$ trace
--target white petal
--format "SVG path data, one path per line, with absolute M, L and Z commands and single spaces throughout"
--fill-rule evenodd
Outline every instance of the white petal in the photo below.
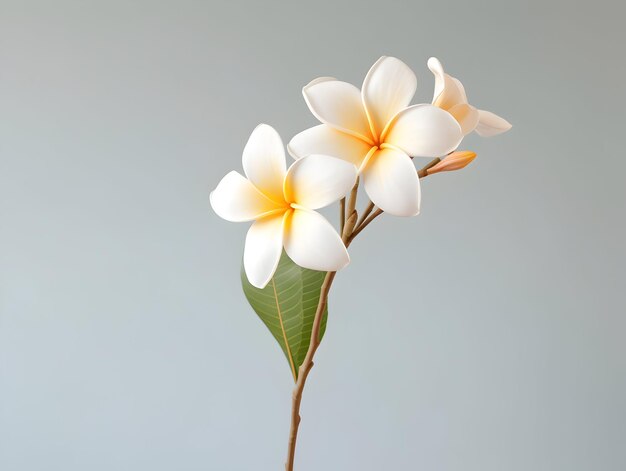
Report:
M 310 110 L 320 121 L 333 127 L 338 130 L 357 136 L 367 141 L 371 141 L 371 133 L 359 90 L 354 85 L 340 81 L 323 78 L 314 80 L 303 88 L 303 95 Z
M 307 83 L 307 87 L 309 87 L 315 84 L 327 81 L 334 81 L 338 80 L 334 77 L 327 76 L 323 76 L 312 80 L 308 85 Z
M 295 263 L 305 268 L 321 271 L 335 271 L 339 270 L 348 264 L 350 260 L 348 253 L 340 237 L 331 224 L 322 216 L 315 211 L 301 210 L 294 210 L 288 217 L 285 227 L 285 239 L 284 244 L 286 252 Z
M 417 215 L 420 209 L 420 184 L 417 172 L 409 156 L 400 151 L 393 149 L 383 149 L 376 152 L 369 161 L 363 173 L 364 184 L 366 192 L 374 204 L 387 213 L 394 215 L 407 217 Z
M 399 113 L 391 124 L 388 132 L 384 139 L 387 143 L 399 148 L 411 156 L 432 157 L 440 157 L 456 149 L 463 137 L 460 125 L 450 113 L 432 105 L 414 105 Z
M 489 137 L 508 131 L 512 126 L 509 122 L 493 113 L 479 109 L 479 121 L 475 131 L 482 137 Z
M 471 133 L 476 127 L 479 121 L 479 113 L 477 109 L 471 105 L 463 103 L 450 107 L 448 111 L 457 121 L 461 127 L 464 135 Z
M 428 67 L 434 75 L 435 80 L 435 84 L 433 98 L 433 103 L 437 98 L 443 91 L 445 87 L 445 73 L 443 67 L 441 63 L 437 58 L 433 57 L 428 59 L 427 64 Z
M 346 195 L 354 185 L 356 181 L 356 167 L 351 163 L 330 156 L 314 154 L 298 160 L 292 164 L 287 173 L 284 192 L 286 200 L 309 209 L 316 209 L 324 207 L 338 200 Z
M 258 288 L 264 288 L 275 273 L 282 252 L 285 214 L 283 213 L 262 218 L 254 222 L 248 231 L 246 238 L 245 245 L 243 263 L 247 278 L 252 285 Z
M 232 171 L 225 176 L 220 182 L 216 188 L 210 195 L 210 202 L 213 209 L 218 215 L 224 219 L 234 222 L 249 221 L 257 218 L 266 213 L 279 209 L 279 205 L 262 194 L 253 184 L 239 173 Z
M 467 103 L 467 99 L 464 88 L 459 80 L 445 73 L 442 64 L 437 58 L 431 57 L 428 61 L 428 66 L 435 77 L 435 89 L 433 99 L 433 104 L 443 109 L 447 110 L 453 106 L 462 103 Z
M 286 173 L 285 153 L 282 141 L 279 135 L 271 126 L 264 124 L 260 124 L 253 131 L 244 149 L 242 159 L 244 171 L 249 180 L 260 190 L 271 198 L 277 201 L 283 201 L 282 191 L 284 178 Z
M 468 103 L 467 97 L 464 86 L 463 85 L 460 81 L 460 80 L 447 74 L 446 73 L 446 77 L 447 77 L 454 82 L 456 90 L 460 96 L 460 99 L 462 103 Z
M 414 73 L 405 63 L 394 57 L 388 57 L 382 56 L 370 69 L 364 81 L 362 89 L 362 96 L 364 104 L 375 134 L 379 136 L 383 131 L 387 123 L 400 111 L 409 105 L 415 93 L 417 86 L 417 79 Z
M 298 134 L 292 139 L 288 145 L 288 151 L 296 159 L 313 154 L 321 154 L 333 156 L 350 162 L 359 167 L 371 146 L 366 143 L 362 140 L 351 135 L 337 130 L 328 125 L 323 124 L 308 129 Z

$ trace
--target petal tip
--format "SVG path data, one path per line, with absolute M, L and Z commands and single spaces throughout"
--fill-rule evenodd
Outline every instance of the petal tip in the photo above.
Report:
M 271 279 L 271 278 L 267 280 L 261 281 L 255 280 L 250 278 L 247 272 L 246 275 L 250 284 L 256 288 L 260 289 L 264 289 L 267 285 Z
M 302 88 L 303 95 L 304 94 L 305 94 L 308 89 L 318 84 L 329 81 L 333 81 L 337 80 L 336 78 L 328 76 L 321 76 L 323 77 L 318 77 L 312 80 Z
M 345 257 L 342 264 L 341 265 L 337 270 L 340 270 L 344 268 L 349 265 L 351 261 L 349 253 L 346 248 L 345 255 Z
M 327 271 L 339 271 L 343 269 L 349 265 L 351 261 L 350 255 L 342 240 L 343 251 L 342 255 L 333 265 L 329 265 Z
M 249 143 L 252 139 L 253 141 L 252 137 L 257 135 L 261 133 L 268 133 L 272 134 L 276 136 L 280 139 L 280 136 L 277 130 L 272 126 L 266 123 L 258 123 L 252 131 L 248 140 Z
M 434 73 L 439 72 L 443 73 L 443 67 L 441 62 L 437 58 L 433 56 L 428 59 L 427 64 L 428 68 Z
M 482 137 L 491 137 L 506 132 L 512 128 L 512 124 L 505 119 L 491 112 L 483 110 L 479 110 L 480 119 L 476 128 L 476 132 Z
M 291 141 L 290 140 L 286 147 L 289 154 L 294 160 L 297 160 L 303 156 L 299 156 L 295 150 L 293 148 L 291 144 L 293 140 L 293 137 Z
M 275 129 L 271 126 L 268 124 L 264 123 L 260 123 L 254 128 L 253 132 L 259 129 L 270 128 L 267 130 L 271 129 L 273 131 L 275 131 Z

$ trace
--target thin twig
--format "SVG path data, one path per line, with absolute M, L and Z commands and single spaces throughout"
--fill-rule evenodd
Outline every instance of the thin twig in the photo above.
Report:
M 287 460 L 285 466 L 285 471 L 293 471 L 298 430 L 301 419 L 299 412 L 306 380 L 314 364 L 313 359 L 320 342 L 320 333 L 323 316 L 327 303 L 330 289 L 337 272 L 327 272 L 321 288 L 319 301 L 315 314 L 308 350 L 304 360 L 298 370 L 298 377 L 292 395 L 292 403 L 291 424 L 289 438 Z M 341 202 L 342 239 L 347 248 L 361 231 L 383 212 L 379 207 L 374 210 L 375 206 L 370 202 L 359 222 L 357 224 L 357 213 L 355 209 L 359 182 L 358 179 L 351 192 L 347 210 L 345 206 L 345 197 Z M 426 175 L 426 170 L 440 161 L 435 159 L 418 172 L 418 176 L 423 179 Z
M 359 219 L 355 227 L 359 227 L 375 207 L 374 203 L 370 201 Z
M 423 178 L 427 176 L 427 170 L 429 169 L 441 161 L 441 159 L 439 158 L 435 158 L 426 165 L 421 169 L 418 172 L 418 176 L 419 178 Z
M 344 229 L 343 233 L 341 234 L 342 240 L 346 246 L 348 245 L 355 228 L 357 220 L 357 212 L 353 211 L 351 216 L 347 220 Z
M 340 199 L 340 234 L 343 234 L 346 220 L 346 210 L 345 212 L 346 206 L 346 199 L 345 197 Z
M 313 360 L 316 351 L 320 343 L 320 332 L 323 315 L 326 306 L 329 291 L 335 276 L 337 272 L 327 272 L 320 292 L 320 296 L 313 323 L 308 351 L 298 370 L 298 377 L 292 395 L 292 410 L 287 459 L 285 465 L 285 471 L 293 471 L 298 430 L 301 419 L 299 412 L 304 388 L 308 375 L 314 365 Z M 342 239 L 345 245 L 349 246 L 358 215 L 355 209 L 359 182 L 358 177 L 350 195 L 347 211 L 345 207 L 345 197 L 341 202 L 341 213 Z
M 350 195 L 347 209 L 346 213 L 346 217 L 349 218 L 355 210 L 358 192 L 359 182 L 359 177 L 357 177 L 355 184 L 352 189 Z
M 353 230 L 351 236 L 350 235 L 350 240 L 352 240 L 368 225 L 377 217 L 383 213 L 383 209 L 377 208 L 374 212 L 369 215 L 364 221 Z
M 287 460 L 285 466 L 285 471 L 293 471 L 296 444 L 298 429 L 301 419 L 299 412 L 305 383 L 309 373 L 314 365 L 313 360 L 314 355 L 320 344 L 320 339 L 319 337 L 323 315 L 327 302 L 328 294 L 336 273 L 337 272 L 328 272 L 322 285 L 319 302 L 315 314 L 308 351 L 303 362 L 298 371 L 298 378 L 292 394 L 292 411 Z

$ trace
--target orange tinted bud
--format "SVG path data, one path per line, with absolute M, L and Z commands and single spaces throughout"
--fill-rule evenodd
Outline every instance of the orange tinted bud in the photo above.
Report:
M 441 161 L 426 171 L 428 176 L 429 175 L 440 172 L 458 170 L 463 168 L 473 161 L 476 156 L 475 152 L 467 151 L 457 151 L 448 155 Z

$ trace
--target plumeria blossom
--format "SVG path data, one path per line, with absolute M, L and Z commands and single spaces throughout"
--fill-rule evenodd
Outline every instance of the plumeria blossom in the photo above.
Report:
M 433 105 L 445 110 L 452 114 L 459 123 L 462 128 L 464 136 L 475 130 L 480 136 L 487 137 L 493 136 L 508 131 L 512 127 L 510 123 L 504 119 L 488 111 L 480 110 L 469 104 L 463 85 L 459 80 L 445 73 L 441 62 L 436 58 L 433 57 L 428 60 L 428 66 L 435 77 L 435 87 L 433 99 Z
M 232 222 L 254 221 L 246 236 L 244 255 L 244 269 L 251 284 L 259 288 L 265 287 L 276 271 L 283 248 L 295 263 L 305 268 L 323 271 L 336 271 L 349 264 L 349 255 L 343 242 L 331 224 L 315 210 L 331 204 L 347 194 L 355 183 L 357 175 L 355 166 L 342 160 L 324 155 L 312 155 L 296 161 L 287 171 L 283 144 L 279 135 L 271 126 L 261 124 L 252 133 L 244 149 L 242 160 L 245 177 L 234 171 L 227 174 L 210 195 L 210 201 L 214 211 L 221 217 Z
M 460 126 L 451 114 L 433 105 L 423 104 L 409 106 L 417 87 L 417 77 L 406 64 L 394 57 L 381 57 L 370 69 L 360 90 L 351 84 L 328 77 L 315 79 L 303 88 L 303 95 L 310 110 L 323 124 L 304 131 L 294 137 L 289 144 L 288 150 L 296 159 L 318 153 L 336 156 L 356 165 L 362 178 L 366 192 L 373 203 L 385 212 L 399 216 L 413 216 L 420 212 L 420 185 L 418 175 L 410 157 L 441 157 L 456 149 L 463 136 Z

